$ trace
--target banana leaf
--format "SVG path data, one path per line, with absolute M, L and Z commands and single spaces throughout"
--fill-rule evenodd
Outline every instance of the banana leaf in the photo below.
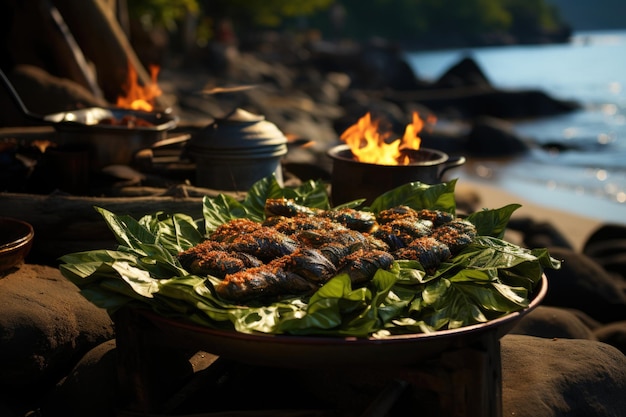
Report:
M 280 187 L 275 177 L 271 176 L 254 184 L 243 200 L 224 195 L 203 198 L 201 219 L 193 219 L 184 214 L 159 212 L 136 219 L 95 207 L 119 243 L 117 250 L 99 250 L 69 254 L 60 258 L 60 272 L 78 287 L 88 300 L 112 313 L 126 306 L 142 306 L 164 316 L 186 320 L 202 326 L 248 333 L 367 337 L 385 338 L 397 334 L 407 334 L 452 329 L 488 321 L 526 308 L 546 268 L 558 269 L 560 265 L 545 248 L 527 249 L 502 240 L 508 221 L 519 205 L 513 204 L 497 209 L 482 210 L 465 217 L 476 226 L 479 236 L 459 253 L 428 274 L 417 261 L 396 260 L 390 270 L 379 270 L 367 285 L 354 287 L 346 274 L 335 275 L 310 297 L 288 297 L 265 303 L 239 305 L 220 298 L 213 289 L 220 279 L 210 276 L 198 277 L 185 270 L 177 259 L 179 253 L 201 242 L 220 225 L 237 218 L 246 218 L 260 222 L 265 219 L 264 207 L 266 199 L 287 197 L 304 206 L 326 210 L 331 209 L 326 183 L 312 180 L 294 188 Z M 363 199 L 341 205 L 376 212 L 402 204 L 417 209 L 436 209 L 456 215 L 454 190 L 456 179 L 445 183 L 430 185 L 417 182 L 407 184 L 385 193 L 373 201 L 369 207 L 361 207 Z

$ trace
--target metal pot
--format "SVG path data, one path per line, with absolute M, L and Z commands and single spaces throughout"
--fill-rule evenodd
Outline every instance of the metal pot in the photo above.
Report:
M 174 143 L 172 139 L 166 139 L 169 131 L 175 128 L 178 121 L 177 117 L 167 112 L 149 112 L 118 108 L 93 107 L 45 115 L 39 115 L 30 111 L 25 105 L 9 80 L 0 69 L 0 79 L 3 85 L 18 108 L 25 117 L 40 124 L 54 127 L 57 133 L 56 142 L 61 146 L 70 146 L 74 148 L 81 148 L 89 152 L 89 165 L 91 170 L 97 171 L 106 166 L 120 164 L 130 164 L 137 153 L 141 150 L 153 147 L 161 141 L 168 140 L 168 144 Z M 109 120 L 123 121 L 129 118 L 139 119 L 147 124 L 132 127 L 122 124 L 113 124 L 103 123 Z M 189 138 L 179 137 L 181 142 Z
M 266 120 L 264 116 L 253 114 L 242 109 L 235 109 L 230 114 L 217 120 L 193 136 L 186 146 L 186 153 L 196 164 L 196 185 L 219 190 L 236 191 L 246 191 L 256 182 L 261 179 L 274 174 L 279 184 L 282 184 L 282 169 L 280 163 L 281 157 L 287 153 L 287 138 L 274 124 Z
M 125 117 L 136 117 L 149 122 L 152 126 L 145 126 L 129 127 L 121 125 L 69 123 L 62 122 L 54 125 L 56 132 L 56 142 L 62 147 L 69 146 L 86 150 L 89 154 L 89 166 L 92 171 L 97 171 L 108 165 L 126 165 L 131 164 L 135 156 L 139 151 L 184 141 L 189 140 L 189 135 L 184 135 L 168 138 L 169 131 L 175 128 L 178 120 L 174 115 L 152 112 L 146 112 L 118 109 L 109 109 L 108 112 L 113 119 L 121 120 Z
M 330 149 L 327 154 L 333 161 L 331 180 L 331 196 L 333 204 L 336 205 L 359 199 L 365 199 L 365 204 L 369 204 L 378 196 L 388 191 L 410 182 L 420 182 L 428 184 L 435 184 L 441 182 L 444 173 L 450 169 L 464 164 L 466 160 L 463 156 L 451 158 L 445 153 L 436 149 L 423 148 L 416 150 L 407 151 L 412 161 L 409 165 L 382 165 L 371 163 L 364 163 L 356 160 L 348 145 L 339 145 Z

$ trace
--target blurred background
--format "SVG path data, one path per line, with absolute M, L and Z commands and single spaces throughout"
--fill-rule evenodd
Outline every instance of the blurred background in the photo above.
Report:
M 305 62 L 323 67 L 326 80 L 332 72 L 334 88 L 360 87 L 360 91 L 431 91 L 442 86 L 442 76 L 461 60 L 470 57 L 483 84 L 503 91 L 540 91 L 560 100 L 578 103 L 575 110 L 530 116 L 524 113 L 506 119 L 506 128 L 528 145 L 523 153 L 472 156 L 467 164 L 454 172 L 454 176 L 495 185 L 551 207 L 623 224 L 626 212 L 626 20 L 626 4 L 620 0 L 384 0 L 363 2 L 355 0 L 313 0 L 298 2 L 287 0 L 159 0 L 25 1 L 1 0 L 3 42 L 0 65 L 6 73 L 23 64 L 40 66 L 55 76 L 79 79 L 96 103 L 113 102 L 126 78 L 126 60 L 136 67 L 141 82 L 150 82 L 149 68 L 159 67 L 159 84 L 165 93 L 160 99 L 190 120 L 221 114 L 235 104 L 248 104 L 253 99 L 236 94 L 221 96 L 218 103 L 196 93 L 206 88 L 271 83 L 293 96 L 298 88 L 319 103 L 324 89 L 309 89 L 311 79 L 299 74 L 286 81 L 256 65 L 253 78 L 242 57 L 252 52 L 276 70 L 282 65 L 292 70 Z M 83 51 L 85 62 L 72 70 L 51 44 L 44 25 L 32 25 L 32 21 L 49 21 L 56 11 Z M 357 48 L 368 66 L 383 76 L 392 62 L 403 61 L 416 79 L 399 78 L 397 65 L 384 81 L 346 66 Z M 429 107 L 437 115 L 440 134 L 463 132 L 468 123 L 466 115 L 453 109 Z M 313 137 L 301 120 L 275 115 L 267 107 L 259 109 L 282 128 L 298 136 Z M 350 102 L 338 100 L 333 103 L 340 108 L 326 134 L 335 139 L 350 122 L 339 114 L 357 100 L 353 94 Z M 114 15 L 115 27 L 94 18 L 96 9 Z M 445 87 L 467 87 L 469 77 L 456 86 L 453 78 L 447 77 Z M 430 106 L 415 94 L 414 105 Z M 348 76 L 347 81 L 335 75 L 339 73 Z M 43 100 L 31 100 L 35 107 Z M 110 44 L 122 45 L 116 51 Z

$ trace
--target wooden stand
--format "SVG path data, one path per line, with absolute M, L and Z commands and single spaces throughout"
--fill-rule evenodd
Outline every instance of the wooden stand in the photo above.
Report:
M 313 384 L 319 390 L 328 389 L 321 397 L 346 396 L 340 385 L 344 383 L 368 388 L 376 384 L 379 388 L 377 394 L 368 396 L 366 402 L 344 413 L 341 408 L 349 404 L 339 405 L 329 412 L 326 404 L 318 404 L 323 409 L 312 409 L 311 403 L 303 404 L 296 410 L 256 409 L 237 414 L 232 412 L 250 406 L 246 401 L 253 402 L 251 387 L 258 387 L 271 382 L 272 375 L 282 372 L 277 368 L 265 368 L 249 372 L 254 376 L 238 383 L 231 409 L 227 413 L 222 409 L 210 409 L 204 416 L 246 415 L 253 416 L 357 415 L 361 417 L 408 415 L 447 417 L 502 417 L 500 343 L 497 332 L 486 332 L 475 344 L 442 351 L 435 359 L 400 367 L 378 367 L 374 364 L 344 368 L 338 367 L 330 361 L 327 369 L 303 369 L 305 378 L 294 378 L 291 370 L 288 375 L 298 387 L 290 387 L 290 381 L 283 380 L 269 391 L 268 397 L 289 398 L 289 390 L 307 390 L 303 380 L 316 380 Z M 195 392 L 216 384 L 229 372 L 248 365 L 208 354 L 210 364 L 200 371 L 191 369 L 190 360 L 196 352 L 210 352 L 207 346 L 198 345 L 197 341 L 183 340 L 160 325 L 156 326 L 149 318 L 130 309 L 123 309 L 115 314 L 121 396 L 123 415 L 146 413 L 164 415 L 174 412 L 177 405 L 194 396 L 201 397 Z M 202 401 L 209 409 L 216 403 L 206 394 Z M 306 394 L 304 398 L 314 398 L 316 394 Z

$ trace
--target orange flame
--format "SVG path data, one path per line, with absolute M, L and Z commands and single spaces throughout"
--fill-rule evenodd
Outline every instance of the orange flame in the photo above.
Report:
M 126 96 L 119 96 L 117 100 L 117 106 L 123 108 L 135 110 L 150 111 L 154 110 L 154 99 L 162 94 L 162 91 L 157 83 L 157 79 L 160 68 L 154 65 L 149 67 L 152 81 L 147 86 L 140 86 L 138 83 L 136 70 L 129 64 L 127 84 L 124 89 L 125 89 Z
M 401 151 L 405 149 L 419 150 L 421 143 L 421 139 L 419 135 L 426 123 L 435 124 L 436 118 L 432 115 L 427 118 L 426 122 L 421 118 L 417 112 L 413 112 L 412 119 L 412 123 L 407 125 L 402 139 L 397 139 L 390 142 L 390 132 L 379 132 L 379 121 L 371 120 L 371 115 L 369 112 L 356 123 L 344 131 L 340 137 L 350 148 L 356 160 L 361 162 L 378 164 L 383 165 L 407 165 L 411 162 L 410 157 Z

